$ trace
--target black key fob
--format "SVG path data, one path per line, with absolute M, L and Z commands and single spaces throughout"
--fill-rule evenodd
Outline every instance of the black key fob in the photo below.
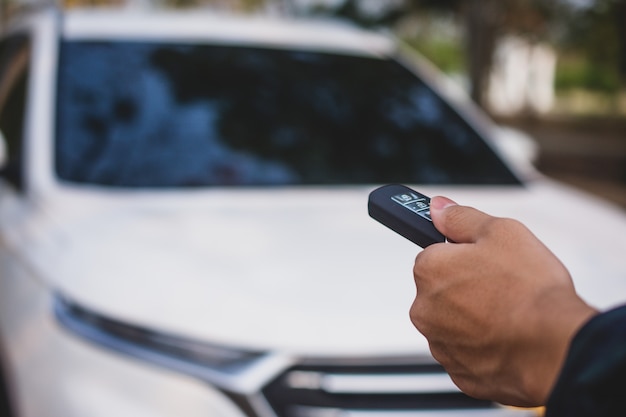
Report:
M 391 184 L 377 188 L 369 194 L 368 205 L 368 212 L 371 217 L 406 238 L 423 248 L 435 243 L 445 242 L 446 238 L 435 228 L 430 216 L 430 198 L 418 192 L 400 184 Z

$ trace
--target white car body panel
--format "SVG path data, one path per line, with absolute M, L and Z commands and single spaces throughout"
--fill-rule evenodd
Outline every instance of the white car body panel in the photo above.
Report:
M 0 255 L 0 323 L 3 339 L 6 343 L 3 359 L 14 365 L 10 368 L 11 384 L 15 410 L 21 416 L 67 417 L 71 415 L 97 417 L 113 416 L 128 417 L 171 417 L 183 415 L 192 417 L 211 416 L 244 417 L 242 413 L 220 393 L 197 379 L 115 355 L 107 354 L 61 329 L 50 313 L 52 300 L 49 290 L 32 275 L 33 271 L 20 265 L 3 251 Z M 13 299 L 6 299 L 9 293 Z
M 168 14 L 146 23 L 139 16 L 127 15 L 129 26 L 105 13 L 90 17 L 81 10 L 61 17 L 48 11 L 25 25 L 36 28 L 27 125 L 27 197 L 0 182 L 0 338 L 1 352 L 19 416 L 243 416 L 232 400 L 210 383 L 218 379 L 222 387 L 250 396 L 260 410 L 267 406 L 257 398 L 260 386 L 301 358 L 336 359 L 413 357 L 425 363 L 433 363 L 426 340 L 414 329 L 407 314 L 415 293 L 412 275 L 413 260 L 420 248 L 367 217 L 367 195 L 376 185 L 352 187 L 255 188 L 178 191 L 117 190 L 60 183 L 53 174 L 53 124 L 58 24 L 69 38 L 107 39 L 139 33 L 143 38 L 212 39 L 222 43 L 291 46 L 373 56 L 387 55 L 395 49 L 389 39 L 330 27 L 320 33 L 319 27 L 248 21 L 234 23 L 225 19 L 183 16 L 185 27 Z M 523 187 L 454 187 L 414 186 L 426 195 L 445 195 L 494 215 L 520 219 L 550 247 L 571 272 L 580 295 L 597 308 L 607 309 L 626 299 L 626 216 L 623 210 L 543 178 L 529 166 L 512 167 L 530 181 Z M 181 372 L 141 362 L 79 339 L 54 318 L 55 294 L 63 296 L 106 317 L 162 332 L 239 349 L 271 352 L 244 380 L 217 376 L 210 370 Z M 468 410 L 409 414 L 413 416 L 445 416 L 474 415 Z M 496 408 L 479 415 L 516 416 L 533 414 Z M 477 128 L 488 132 L 490 125 L 478 116 Z M 474 118 L 471 107 L 462 112 Z M 344 415 L 360 415 L 354 409 Z
M 50 280 L 48 284 L 70 298 L 110 316 L 151 327 L 236 346 L 288 351 L 299 355 L 354 354 L 360 355 L 428 353 L 428 346 L 410 324 L 407 313 L 415 291 L 411 274 L 412 262 L 419 248 L 367 217 L 365 204 L 369 187 L 355 189 L 279 190 L 213 190 L 186 197 L 178 194 L 118 196 L 116 204 L 102 205 L 100 197 L 68 199 L 47 202 L 44 216 L 54 220 L 33 225 L 44 239 L 26 239 L 22 244 L 31 264 Z M 626 258 L 619 255 L 626 244 L 626 228 L 622 211 L 545 180 L 517 190 L 485 187 L 478 196 L 476 189 L 419 187 L 426 194 L 444 194 L 493 214 L 521 220 L 545 242 L 568 267 L 583 298 L 599 308 L 608 308 L 623 300 L 626 289 Z M 592 211 L 602 223 L 588 220 Z M 604 285 L 596 285 L 600 276 Z

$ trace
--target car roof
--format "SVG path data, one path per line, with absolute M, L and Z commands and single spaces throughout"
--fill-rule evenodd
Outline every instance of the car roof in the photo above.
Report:
M 219 44 L 284 48 L 296 47 L 303 49 L 340 52 L 349 54 L 386 57 L 393 52 L 395 48 L 393 39 L 385 34 L 361 29 L 346 22 L 323 20 L 287 18 L 219 13 L 200 10 L 186 11 L 150 11 L 95 9 L 73 9 L 63 13 L 63 35 L 65 39 L 113 40 L 117 39 L 155 41 L 206 41 Z

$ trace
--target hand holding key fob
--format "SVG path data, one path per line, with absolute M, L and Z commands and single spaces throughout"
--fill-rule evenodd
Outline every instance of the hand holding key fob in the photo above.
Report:
M 403 185 L 397 184 L 390 184 L 378 188 L 370 193 L 368 201 L 368 213 L 374 219 L 423 248 L 435 243 L 445 242 L 446 238 L 436 229 L 430 216 L 430 198 Z

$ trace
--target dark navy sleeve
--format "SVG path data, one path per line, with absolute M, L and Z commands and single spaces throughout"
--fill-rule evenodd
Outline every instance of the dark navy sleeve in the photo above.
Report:
M 626 305 L 596 316 L 586 323 L 573 339 L 564 366 L 546 405 L 546 417 L 626 417 Z

